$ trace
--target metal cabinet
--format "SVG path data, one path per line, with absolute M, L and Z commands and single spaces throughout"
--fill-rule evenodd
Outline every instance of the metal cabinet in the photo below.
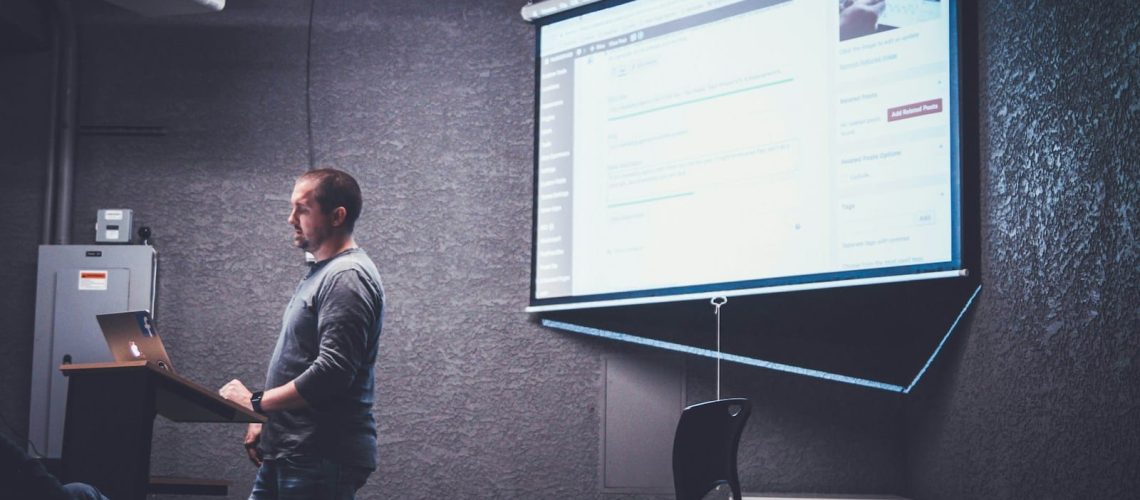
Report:
M 39 250 L 36 309 L 29 417 L 29 441 L 46 457 L 57 458 L 61 455 L 68 383 L 58 368 L 62 363 L 93 363 L 113 360 L 95 318 L 97 314 L 147 309 L 153 313 L 157 272 L 157 255 L 153 247 L 146 245 L 40 245 Z

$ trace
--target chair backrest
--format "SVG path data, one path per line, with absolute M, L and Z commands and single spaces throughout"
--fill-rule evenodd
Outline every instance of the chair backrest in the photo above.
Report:
M 741 500 L 741 490 L 737 470 L 737 455 L 739 440 L 745 424 L 750 415 L 752 406 L 750 400 L 742 398 L 730 398 L 695 404 L 684 409 L 676 430 L 673 449 L 673 471 L 676 496 L 677 500 L 700 500 L 705 494 L 723 484 L 727 484 L 731 489 L 734 500 Z

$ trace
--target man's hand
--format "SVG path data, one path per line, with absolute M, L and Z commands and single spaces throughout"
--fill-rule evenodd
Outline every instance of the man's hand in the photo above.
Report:
M 219 395 L 223 398 L 239 405 L 252 411 L 253 409 L 250 400 L 252 392 L 248 390 L 240 380 L 234 379 L 223 386 L 219 391 Z
M 258 423 L 251 423 L 248 426 L 244 441 L 244 445 L 249 458 L 256 466 L 260 467 L 262 463 L 262 458 L 258 448 L 258 444 L 260 440 L 260 436 L 262 429 L 262 424 Z

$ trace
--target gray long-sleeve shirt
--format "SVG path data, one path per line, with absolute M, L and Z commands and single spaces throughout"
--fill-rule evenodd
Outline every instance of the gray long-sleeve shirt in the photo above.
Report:
M 376 469 L 376 428 L 372 413 L 374 385 L 374 370 L 383 318 L 384 294 L 379 274 L 374 264 L 362 249 L 351 249 L 327 260 L 312 264 L 308 273 L 298 286 L 283 316 L 282 327 L 268 370 L 265 389 L 276 388 L 294 380 L 298 391 L 311 407 L 270 413 L 261 435 L 260 449 L 265 459 L 304 455 L 324 457 L 337 463 Z

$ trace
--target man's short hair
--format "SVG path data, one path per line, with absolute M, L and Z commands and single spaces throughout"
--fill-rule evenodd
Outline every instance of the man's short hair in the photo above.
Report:
M 308 171 L 300 176 L 298 181 L 305 180 L 316 182 L 315 197 L 323 213 L 327 214 L 339 207 L 344 207 L 346 211 L 345 227 L 350 234 L 362 210 L 362 194 L 358 183 L 352 176 L 345 172 L 331 168 L 321 168 Z

